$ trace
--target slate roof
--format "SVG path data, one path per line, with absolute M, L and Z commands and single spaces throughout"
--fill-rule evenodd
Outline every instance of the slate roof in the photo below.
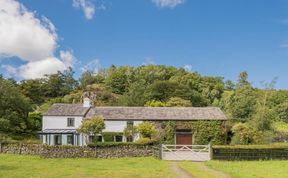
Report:
M 227 120 L 223 112 L 219 108 L 215 107 L 90 107 L 92 108 L 85 107 L 81 104 L 53 104 L 49 109 L 43 116 L 81 116 L 86 118 L 90 118 L 94 116 L 99 115 L 103 116 L 105 120 L 166 120 Z
M 105 120 L 162 120 L 227 120 L 223 112 L 219 108 L 213 107 L 94 107 L 89 110 L 85 118 L 89 118 L 96 115 L 102 115 Z
M 53 104 L 44 115 L 45 116 L 80 116 L 84 117 L 87 113 L 89 109 L 89 107 L 83 107 L 83 105 L 81 104 Z

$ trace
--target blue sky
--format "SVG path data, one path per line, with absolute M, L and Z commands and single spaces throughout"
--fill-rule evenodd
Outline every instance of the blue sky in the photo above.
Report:
M 118 66 L 123 65 L 137 66 L 149 63 L 170 65 L 178 67 L 188 66 L 192 67 L 192 71 L 197 71 L 203 75 L 223 76 L 227 79 L 236 80 L 239 73 L 245 70 L 249 73 L 249 77 L 255 86 L 260 86 L 261 81 L 271 81 L 274 77 L 278 77 L 276 88 L 288 89 L 288 1 L 284 0 L 252 0 L 241 0 L 236 1 L 226 0 L 177 0 L 123 0 L 92 0 L 88 1 L 95 11 L 87 17 L 84 13 L 84 7 L 73 5 L 72 0 L 59 0 L 55 1 L 37 0 L 21 0 L 20 4 L 24 5 L 28 11 L 33 13 L 35 19 L 40 19 L 44 16 L 49 19 L 56 29 L 55 49 L 53 51 L 53 56 L 60 60 L 60 51 L 66 51 L 73 56 L 73 67 L 77 74 L 90 63 L 90 67 L 98 66 L 107 67 L 113 64 Z M 5 48 L 4 55 L 0 59 L 0 72 L 5 75 L 14 75 L 19 78 L 28 78 L 33 75 L 24 74 L 17 71 L 23 69 L 21 66 L 33 61 L 31 57 L 23 59 L 23 55 L 16 55 Z M 7 71 L 7 66 L 13 67 L 12 74 Z M 0 34 L 0 55 L 1 51 L 1 38 Z M 23 67 L 32 71 L 32 68 Z M 155 3 L 157 1 L 163 5 Z

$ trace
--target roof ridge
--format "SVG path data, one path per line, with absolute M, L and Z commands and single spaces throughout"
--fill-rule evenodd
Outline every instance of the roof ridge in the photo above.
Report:
M 198 109 L 220 109 L 220 107 L 153 107 L 137 106 L 94 106 L 90 108 L 146 108 L 150 109 L 151 107 L 151 109 L 156 108 L 170 108 L 168 109 L 174 108 L 172 109 L 176 108 L 174 109 L 182 108 L 189 109 L 193 108 Z

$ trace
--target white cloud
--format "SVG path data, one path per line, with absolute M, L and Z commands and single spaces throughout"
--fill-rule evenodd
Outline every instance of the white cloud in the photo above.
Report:
M 36 18 L 34 13 L 29 11 L 21 4 L 16 1 L 12 0 L 1 0 L 0 3 L 0 52 L 1 56 L 16 56 L 24 60 L 29 61 L 34 61 L 48 56 L 52 56 L 57 43 L 56 44 L 57 36 L 54 25 L 46 18 L 42 18 L 45 20 L 40 20 Z
M 0 57 L 2 58 L 17 57 L 26 63 L 18 68 L 17 70 L 6 65 L 2 66 L 8 73 L 19 73 L 20 78 L 28 79 L 33 78 L 38 78 L 42 77 L 46 74 L 56 73 L 58 70 L 62 71 L 73 65 L 74 58 L 71 51 L 60 51 L 60 60 L 54 55 L 57 44 L 57 39 L 58 39 L 55 26 L 53 24 L 48 18 L 44 17 L 40 19 L 36 17 L 35 13 L 30 11 L 17 1 L 13 0 L 0 0 Z
M 62 51 L 61 49 L 60 54 L 60 59 L 62 60 L 66 67 L 72 67 L 74 63 L 75 61 L 76 63 L 76 60 L 74 56 L 72 51 Z
M 82 73 L 83 72 L 88 71 L 90 71 L 96 74 L 97 73 L 98 73 L 101 68 L 101 64 L 99 59 L 95 59 L 89 62 L 81 68 Z
M 166 8 L 164 7 L 173 8 L 179 5 L 184 3 L 186 1 L 184 0 L 152 0 L 153 3 L 157 6 L 161 8 Z
M 83 10 L 84 14 L 86 18 L 86 19 L 91 20 L 93 17 L 95 13 L 95 7 L 93 3 L 92 3 L 88 0 L 73 0 L 73 7 Z
M 19 74 L 25 79 L 33 79 L 42 77 L 46 74 L 52 74 L 57 72 L 58 71 L 62 71 L 66 69 L 67 69 L 67 67 L 63 62 L 58 59 L 54 57 L 50 57 L 43 60 L 36 61 L 30 62 L 25 65 L 22 65 L 19 69 Z
M 192 65 L 187 64 L 182 67 L 187 71 L 191 71 L 192 69 Z

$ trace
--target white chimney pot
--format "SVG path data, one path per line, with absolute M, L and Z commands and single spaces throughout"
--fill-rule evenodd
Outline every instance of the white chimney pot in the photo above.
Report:
M 83 101 L 83 107 L 91 107 L 91 100 L 88 98 L 84 98 Z

